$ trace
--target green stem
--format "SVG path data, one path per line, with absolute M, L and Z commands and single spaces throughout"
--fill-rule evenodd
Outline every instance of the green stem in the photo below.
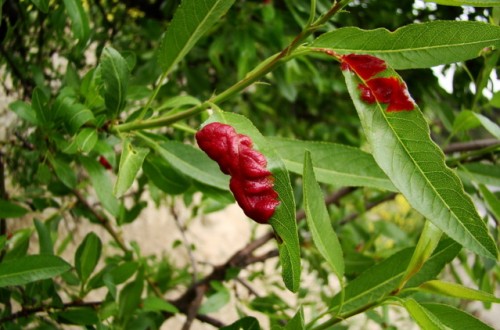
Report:
M 320 28 L 335 14 L 353 0 L 342 0 L 334 3 L 327 13 L 324 14 L 313 23 L 300 32 L 290 44 L 280 52 L 270 57 L 253 70 L 248 73 L 246 77 L 219 94 L 214 96 L 200 105 L 191 108 L 185 111 L 172 115 L 167 115 L 143 121 L 141 116 L 134 122 L 117 125 L 111 128 L 115 133 L 122 132 L 160 127 L 172 124 L 180 120 L 188 118 L 197 114 L 208 108 L 210 103 L 216 104 L 225 101 L 243 90 L 273 70 L 279 65 L 305 52 L 299 50 L 298 54 L 293 53 L 311 34 Z M 146 105 L 145 110 L 149 106 L 158 92 L 159 88 L 158 86 L 155 92 Z

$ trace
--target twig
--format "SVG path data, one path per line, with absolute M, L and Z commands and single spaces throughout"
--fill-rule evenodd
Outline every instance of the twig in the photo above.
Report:
M 205 293 L 208 287 L 207 285 L 202 285 L 197 287 L 196 287 L 195 291 L 196 293 L 195 297 L 189 306 L 186 315 L 187 318 L 182 328 L 182 330 L 189 330 L 191 326 L 193 321 L 197 314 Z
M 458 152 L 472 151 L 498 145 L 500 146 L 500 140 L 496 139 L 485 139 L 481 140 L 478 140 L 466 142 L 462 142 L 451 144 L 444 148 L 444 153 L 447 154 Z
M 7 199 L 7 196 L 5 184 L 5 169 L 3 159 L 4 154 L 0 150 L 0 199 Z M 7 226 L 6 219 L 2 218 L 0 220 L 0 236 L 3 236 L 7 234 Z M 5 254 L 5 250 L 3 248 L 0 254 L 0 261 L 2 260 Z
M 196 261 L 194 256 L 192 252 L 191 245 L 188 239 L 187 238 L 185 231 L 185 227 L 180 223 L 180 220 L 174 206 L 172 205 L 170 209 L 176 225 L 180 232 L 182 239 L 184 245 L 187 251 L 188 256 L 193 272 L 192 277 L 192 281 L 194 284 L 197 280 L 197 274 L 198 274 L 197 270 Z

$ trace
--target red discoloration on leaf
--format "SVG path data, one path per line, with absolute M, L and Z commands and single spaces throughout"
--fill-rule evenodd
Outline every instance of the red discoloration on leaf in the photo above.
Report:
M 196 134 L 196 139 L 200 147 L 209 157 L 217 162 L 222 172 L 231 175 L 230 188 L 236 200 L 247 216 L 260 223 L 266 223 L 270 219 L 279 203 L 277 193 L 273 188 L 274 184 L 274 180 L 271 172 L 266 169 L 267 161 L 264 156 L 253 148 L 253 144 L 251 140 L 248 136 L 237 133 L 234 128 L 228 125 L 215 122 L 207 125 Z
M 391 112 L 402 111 L 410 111 L 414 109 L 414 104 L 409 95 L 405 84 L 396 77 L 389 77 L 385 78 L 374 78 L 367 81 L 365 85 L 361 83 L 357 86 L 361 93 L 361 99 L 370 104 L 376 101 L 388 104 L 387 111 Z
M 364 55 L 350 54 L 341 56 L 341 66 L 342 70 L 350 70 L 355 72 L 360 77 L 365 80 L 369 79 L 386 69 L 386 63 L 382 60 L 376 57 L 369 55 Z
M 112 167 L 110 163 L 108 161 L 104 156 L 100 156 L 99 158 L 99 162 L 105 169 L 110 170 L 112 169 Z
M 340 57 L 342 70 L 350 70 L 356 73 L 364 82 L 358 85 L 361 99 L 365 102 L 371 104 L 376 102 L 388 104 L 387 112 L 405 111 L 409 111 L 413 110 L 415 106 L 409 95 L 405 83 L 395 76 L 391 77 L 373 77 L 386 69 L 387 67 L 384 61 L 376 57 L 368 55 L 363 55 L 349 54 Z

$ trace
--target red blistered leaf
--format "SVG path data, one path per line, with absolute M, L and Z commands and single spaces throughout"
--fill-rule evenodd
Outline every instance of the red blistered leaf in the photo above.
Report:
M 388 104 L 387 111 L 389 112 L 404 111 L 410 111 L 414 109 L 414 104 L 410 97 L 405 84 L 396 77 L 384 77 L 382 78 L 377 78 L 369 79 L 366 84 L 360 83 L 358 86 L 362 100 L 370 104 L 376 102 Z
M 248 136 L 237 133 L 234 128 L 228 125 L 215 122 L 207 125 L 200 130 L 196 135 L 196 139 L 200 147 L 209 157 L 217 162 L 222 172 L 231 175 L 230 188 L 236 200 L 247 216 L 260 223 L 266 223 L 272 216 L 279 203 L 277 193 L 274 189 L 274 179 L 271 172 L 266 169 L 267 161 L 265 157 L 259 152 L 253 148 L 253 144 L 251 140 Z
M 365 80 L 369 79 L 379 73 L 383 71 L 387 68 L 386 64 L 383 60 L 373 56 L 369 55 L 348 54 L 340 57 L 342 70 L 349 70 L 353 71 L 360 77 Z

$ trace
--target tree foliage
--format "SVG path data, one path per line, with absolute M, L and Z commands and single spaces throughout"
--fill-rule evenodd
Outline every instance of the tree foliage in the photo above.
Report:
M 3 116 L 17 115 L 0 145 L 0 327 L 17 330 L 28 327 L 61 328 L 68 324 L 103 329 L 156 329 L 178 313 L 184 315 L 184 330 L 201 321 L 223 329 L 334 329 L 349 325 L 352 317 L 360 314 L 384 328 L 398 326 L 387 310 L 403 310 L 420 328 L 492 328 L 465 308 L 470 301 L 481 301 L 485 311 L 500 301 L 497 296 L 498 252 L 500 130 L 498 123 L 500 92 L 495 84 L 500 54 L 500 1 L 435 1 L 326 0 L 246 1 L 219 0 L 145 1 L 22 1 L 0 0 L 0 70 L 3 92 L 9 101 L 2 105 Z M 139 220 L 148 204 L 168 207 L 184 238 L 189 235 L 192 222 L 234 203 L 227 174 L 241 178 L 241 173 L 226 173 L 197 146 L 193 134 L 210 121 L 233 126 L 233 138 L 252 139 L 252 147 L 265 157 L 265 188 L 280 201 L 270 219 L 266 234 L 255 236 L 222 264 L 201 266 L 196 259 L 196 241 L 183 240 L 191 261 L 182 267 L 169 260 L 176 246 L 164 246 L 162 259 L 143 253 L 145 242 L 124 240 L 120 230 Z M 61 229 L 68 220 L 80 226 L 101 226 L 108 235 L 104 238 L 90 232 L 79 240 Z M 213 315 L 229 303 L 241 318 L 222 321 Z M 240 200 L 260 187 L 255 176 L 250 187 L 238 187 Z M 438 73 L 448 75 L 452 93 L 444 89 L 436 77 Z M 236 295 L 239 285 L 249 290 L 247 297 Z M 175 209 L 180 206 L 192 211 L 182 217 Z M 306 272 L 314 278 L 313 285 L 304 282 Z M 224 238 L 213 237 L 213 244 L 224 244 Z M 251 169 L 235 164 L 230 171 Z M 294 299 L 282 299 L 286 289 Z M 263 296 L 252 287 L 262 285 Z M 263 267 L 267 259 L 275 268 Z

